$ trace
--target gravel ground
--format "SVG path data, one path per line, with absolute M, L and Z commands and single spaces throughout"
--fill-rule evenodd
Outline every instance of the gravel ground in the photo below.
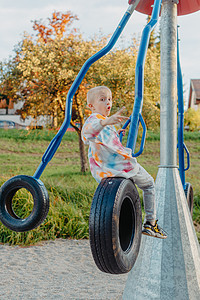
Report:
M 66 240 L 58 239 L 54 241 L 49 241 L 36 246 L 25 247 L 0 245 L 0 299 L 8 300 L 25 299 L 95 299 L 122 299 L 122 296 L 128 274 L 118 275 L 112 275 L 103 273 L 97 269 L 92 257 L 88 240 Z

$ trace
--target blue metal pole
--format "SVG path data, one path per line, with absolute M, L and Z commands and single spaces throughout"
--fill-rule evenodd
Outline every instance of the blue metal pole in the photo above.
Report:
M 67 95 L 66 104 L 65 115 L 65 119 L 60 129 L 56 135 L 50 143 L 44 154 L 42 158 L 42 162 L 40 164 L 38 168 L 33 176 L 34 178 L 39 179 L 47 164 L 51 160 L 59 146 L 61 142 L 62 138 L 66 131 L 69 126 L 71 118 L 72 112 L 72 105 L 73 97 L 88 70 L 91 65 L 103 56 L 107 54 L 111 50 L 115 44 L 133 12 L 140 0 L 135 0 L 134 4 L 130 5 L 125 13 L 122 18 L 118 26 L 107 45 L 87 60 L 83 66 L 78 74 Z
M 177 80 L 178 100 L 178 144 L 179 164 L 179 172 L 183 187 L 185 190 L 185 172 L 184 153 L 184 136 L 183 132 L 184 128 L 184 108 L 183 89 L 183 85 L 181 68 L 180 61 L 179 49 L 179 45 L 178 30 L 177 31 Z
M 127 147 L 132 149 L 132 150 L 134 154 L 135 149 L 138 131 L 139 123 L 139 116 L 142 110 L 143 100 L 143 96 L 144 74 L 144 67 L 145 59 L 148 47 L 150 35 L 151 32 L 154 28 L 158 20 L 161 6 L 162 0 L 155 0 L 153 8 L 152 15 L 150 22 L 147 24 L 143 30 L 140 45 L 136 64 L 135 75 L 135 100 L 133 110 L 131 117 L 131 121 L 130 126 L 127 143 Z

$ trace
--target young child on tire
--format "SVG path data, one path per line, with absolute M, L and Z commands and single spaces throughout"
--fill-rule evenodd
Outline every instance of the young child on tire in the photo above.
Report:
M 119 139 L 119 132 L 125 133 L 122 129 L 117 132 L 114 125 L 130 118 L 121 115 L 124 109 L 124 106 L 116 113 L 109 117 L 112 106 L 112 94 L 110 89 L 105 86 L 99 86 L 89 90 L 87 94 L 87 103 L 92 112 L 90 116 L 86 121 L 82 129 L 82 139 L 85 144 L 89 144 L 88 157 L 92 176 L 99 182 L 106 177 L 118 177 L 131 178 L 138 187 L 143 190 L 143 199 L 146 216 L 146 220 L 143 226 L 142 234 L 164 239 L 168 237 L 167 236 L 163 229 L 158 224 L 156 218 L 155 191 L 155 185 L 153 179 L 141 165 L 137 162 L 136 158 L 132 158 L 132 150 L 123 146 Z

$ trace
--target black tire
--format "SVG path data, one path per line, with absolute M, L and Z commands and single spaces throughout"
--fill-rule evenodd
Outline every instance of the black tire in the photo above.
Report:
M 113 177 L 102 179 L 94 195 L 90 211 L 89 226 L 89 230 L 90 244 L 93 257 L 96 264 L 99 269 L 104 272 L 114 274 L 120 274 L 129 272 L 135 263 L 140 247 L 142 228 L 142 216 L 141 205 L 138 192 L 133 182 L 129 179 Z
M 44 185 L 41 180 L 38 180 L 30 176 L 22 175 L 17 176 L 13 177 L 7 181 L 1 186 L 0 191 L 0 221 L 8 228 L 14 231 L 19 232 L 23 232 L 31 230 L 39 226 L 45 219 L 48 213 L 49 209 L 49 200 L 48 193 Z M 24 219 L 21 218 L 16 215 L 13 209 L 12 202 L 14 196 L 20 188 L 24 188 L 29 191 L 32 195 L 34 203 L 32 211 L 28 217 Z
M 191 215 L 192 217 L 193 213 L 193 189 L 191 184 L 190 183 L 186 183 L 185 193 L 187 202 L 188 204 Z

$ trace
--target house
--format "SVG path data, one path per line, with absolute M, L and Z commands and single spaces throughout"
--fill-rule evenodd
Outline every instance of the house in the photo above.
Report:
M 12 101 L 9 101 L 6 95 L 0 94 L 0 121 L 4 121 L 5 120 L 15 122 L 21 125 L 30 125 L 31 120 L 26 120 L 28 121 L 24 122 L 21 120 L 19 115 L 16 115 L 16 110 L 21 108 L 23 104 L 21 103 L 15 103 L 11 100 Z
M 37 123 L 32 117 L 28 117 L 24 120 L 21 119 L 20 115 L 17 115 L 16 112 L 19 109 L 23 106 L 23 101 L 17 102 L 19 103 L 15 103 L 11 100 L 12 101 L 8 101 L 8 99 L 6 95 L 0 94 L 0 121 L 9 121 L 14 122 L 20 125 L 25 126 L 33 126 L 37 125 L 44 126 L 45 128 L 46 124 L 47 124 L 51 122 L 50 117 L 46 116 L 42 116 L 37 119 Z
M 188 108 L 192 108 L 196 110 L 197 110 L 200 104 L 200 79 L 191 79 L 190 83 L 189 98 L 188 104 Z
M 23 106 L 23 102 L 21 101 L 17 103 L 15 103 L 11 100 L 9 102 L 7 96 L 0 94 L 0 123 L 5 122 L 13 122 L 17 123 L 17 127 L 22 126 L 28 126 L 26 127 L 32 126 L 34 127 L 35 125 L 40 126 L 46 127 L 46 125 L 48 125 L 52 123 L 52 117 L 50 116 L 41 116 L 37 118 L 37 123 L 33 118 L 29 116 L 23 121 L 20 116 L 20 115 L 15 114 L 17 113 L 15 112 Z M 75 131 L 75 129 L 70 124 L 67 130 L 68 131 Z M 76 122 L 75 121 L 76 126 L 80 128 L 80 123 Z

